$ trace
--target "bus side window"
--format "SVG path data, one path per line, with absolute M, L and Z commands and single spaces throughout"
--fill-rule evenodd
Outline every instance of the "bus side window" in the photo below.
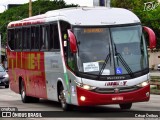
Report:
M 74 56 L 70 49 L 69 44 L 68 45 L 67 50 L 68 48 L 67 53 L 67 64 L 74 72 L 75 68 L 75 61 Z
M 60 44 L 59 39 L 58 28 L 57 23 L 54 27 L 54 41 L 53 45 L 54 49 L 60 49 Z
M 67 57 L 68 52 L 67 54 L 68 45 L 68 41 L 67 30 L 70 29 L 70 24 L 64 21 L 62 21 L 60 22 L 61 28 L 62 37 L 61 35 L 63 42 L 62 40 L 63 46 L 65 57 Z
M 40 40 L 39 45 L 39 49 L 42 50 L 44 45 L 43 42 L 43 26 L 41 24 L 39 31 L 39 42 Z
M 50 25 L 50 35 L 49 48 L 51 50 L 59 50 L 60 49 L 59 36 L 58 31 L 58 27 L 57 23 L 53 23 L 51 24 Z
M 55 34 L 54 29 L 54 25 L 52 24 L 50 24 L 50 38 L 49 49 L 52 50 L 53 48 L 54 35 Z
M 33 48 L 39 50 L 40 49 L 39 44 L 40 36 L 39 31 L 40 33 L 40 27 L 38 25 L 35 29 L 35 48 Z
M 15 44 L 14 42 L 15 46 L 15 50 L 19 49 L 18 48 L 18 29 L 15 29 L 14 34 L 14 40 Z
M 46 50 L 48 51 L 49 47 L 50 36 L 49 35 L 50 31 L 50 27 L 51 26 L 47 25 L 45 31 L 45 43 L 44 41 L 45 44 L 44 45 Z
M 31 35 L 31 31 L 30 27 L 24 27 L 23 30 L 24 28 L 23 32 L 23 36 L 24 40 L 23 44 L 23 48 L 25 51 L 30 50 L 30 46 L 31 42 L 30 43 Z
M 49 25 L 44 25 L 46 26 L 42 26 L 42 40 L 41 47 L 41 51 L 48 51 L 49 42 L 48 44 L 49 40 Z
M 22 35 L 21 28 L 16 28 L 14 33 L 15 33 L 14 37 L 15 41 L 15 50 L 17 51 L 21 51 L 22 47 Z
M 27 30 L 24 26 L 23 29 L 23 42 L 24 40 L 23 45 L 23 50 L 26 50 L 27 48 Z
M 35 27 L 33 27 L 35 26 L 31 27 L 31 50 L 35 49 Z
M 38 52 L 39 48 L 39 26 L 33 27 L 35 26 L 31 27 L 31 50 L 37 50 Z
M 22 49 L 22 35 L 21 28 L 18 28 L 17 31 L 17 40 L 15 44 L 17 44 L 17 50 L 21 51 Z
M 68 40 L 67 31 L 67 30 L 71 28 L 69 23 L 65 22 L 66 21 L 62 21 L 60 22 L 61 28 L 62 37 L 61 35 L 63 42 L 62 40 L 64 53 L 65 55 L 65 59 L 67 64 L 70 68 L 71 69 L 74 71 L 75 69 L 75 63 L 74 56 L 70 49 Z
M 11 50 L 14 50 L 14 29 L 9 29 L 8 32 L 8 44 Z

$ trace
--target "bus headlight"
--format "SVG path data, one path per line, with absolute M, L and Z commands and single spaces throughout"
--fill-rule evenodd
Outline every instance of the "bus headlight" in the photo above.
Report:
M 88 85 L 76 82 L 77 86 L 86 90 L 93 90 L 97 88 L 89 85 Z
M 97 87 L 95 87 L 88 85 L 82 85 L 81 89 L 82 88 L 88 90 L 92 90 L 96 88 Z
M 149 85 L 149 81 L 145 81 L 137 85 L 139 87 L 144 87 L 148 85 Z

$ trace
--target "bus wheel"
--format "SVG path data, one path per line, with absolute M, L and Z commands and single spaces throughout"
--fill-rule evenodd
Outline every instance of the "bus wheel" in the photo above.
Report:
M 59 95 L 59 100 L 61 104 L 63 110 L 66 111 L 70 110 L 70 108 L 69 104 L 66 103 L 66 99 L 64 91 L 64 88 L 62 84 L 59 89 L 59 93 L 58 97 Z
M 38 103 L 40 99 L 35 97 L 30 97 L 30 102 L 34 103 Z
M 127 103 L 125 104 L 119 104 L 120 108 L 123 109 L 131 109 L 132 105 L 132 103 Z
M 9 85 L 5 85 L 5 88 L 9 88 Z
M 23 103 L 28 103 L 30 101 L 30 97 L 26 95 L 25 87 L 23 79 L 21 82 L 21 98 Z

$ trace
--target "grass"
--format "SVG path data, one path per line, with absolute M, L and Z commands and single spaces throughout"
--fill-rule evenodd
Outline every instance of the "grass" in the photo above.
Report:
M 160 95 L 160 89 L 158 89 L 156 85 L 151 85 L 151 90 L 150 88 L 151 94 L 156 94 Z M 158 83 L 156 82 L 160 83 L 160 76 L 151 76 L 151 81 L 153 82 L 155 82 Z
M 159 90 L 155 87 L 156 88 L 151 88 L 150 92 L 152 93 L 150 94 L 155 94 L 160 95 L 160 90 Z

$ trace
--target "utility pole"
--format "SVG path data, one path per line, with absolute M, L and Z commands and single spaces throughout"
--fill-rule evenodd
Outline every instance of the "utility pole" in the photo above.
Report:
M 33 16 L 32 15 L 32 0 L 29 0 L 29 17 Z
M 105 0 L 105 6 L 109 8 L 110 8 L 110 1 L 112 0 Z

